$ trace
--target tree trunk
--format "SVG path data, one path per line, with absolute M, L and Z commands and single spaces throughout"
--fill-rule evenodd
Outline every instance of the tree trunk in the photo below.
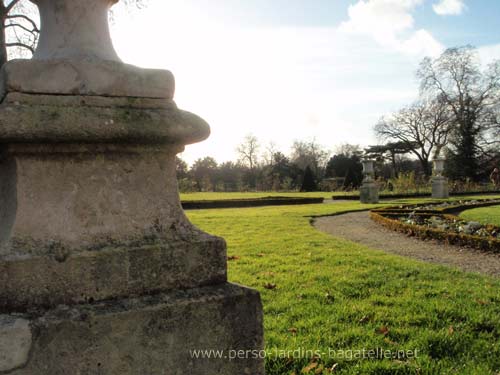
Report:
M 432 170 L 431 165 L 428 159 L 422 158 L 420 158 L 420 162 L 423 169 L 424 173 L 426 177 L 430 177 L 432 174 Z
M 392 168 L 391 172 L 392 178 L 397 178 L 398 176 L 398 174 L 396 162 L 396 154 L 392 149 L 390 152 L 391 156 L 391 160 Z

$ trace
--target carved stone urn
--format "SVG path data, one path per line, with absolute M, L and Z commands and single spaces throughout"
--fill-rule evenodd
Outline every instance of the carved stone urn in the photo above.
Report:
M 370 160 L 366 159 L 362 161 L 363 169 L 363 174 L 365 179 L 369 179 L 373 180 L 374 172 L 374 164 L 373 160 Z
M 40 60 L 67 59 L 87 59 L 121 61 L 114 49 L 110 36 L 108 20 L 108 11 L 118 0 L 30 0 L 39 7 L 41 24 L 44 29 L 40 36 L 36 52 L 32 58 Z
M 434 175 L 437 176 L 442 176 L 443 172 L 444 172 L 445 158 L 441 157 L 439 157 L 433 160 L 434 169 L 433 167 Z
M 206 139 L 211 131 L 208 124 L 197 115 L 178 109 L 174 101 L 174 77 L 169 71 L 139 68 L 121 62 L 112 45 L 106 15 L 115 0 L 32 0 L 41 10 L 41 37 L 33 59 L 9 61 L 2 69 L 0 91 L 0 372 L 13 375 L 100 374 L 263 374 L 263 360 L 251 358 L 233 360 L 195 359 L 192 351 L 205 349 L 234 350 L 261 350 L 263 346 L 262 311 L 259 294 L 255 291 L 228 283 L 226 273 L 226 247 L 223 239 L 203 233 L 188 221 L 180 205 L 175 168 L 175 157 L 186 145 Z

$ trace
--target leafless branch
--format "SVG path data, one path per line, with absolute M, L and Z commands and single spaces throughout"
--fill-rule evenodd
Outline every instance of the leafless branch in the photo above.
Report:
M 32 46 L 25 44 L 21 42 L 12 42 L 10 43 L 6 43 L 6 46 L 9 47 L 19 47 L 27 49 L 32 53 L 34 53 L 35 50 L 34 49 Z
M 9 20 L 12 19 L 22 19 L 31 24 L 33 31 L 38 32 L 40 31 L 37 25 L 32 19 L 25 15 L 21 14 L 12 14 L 5 17 Z

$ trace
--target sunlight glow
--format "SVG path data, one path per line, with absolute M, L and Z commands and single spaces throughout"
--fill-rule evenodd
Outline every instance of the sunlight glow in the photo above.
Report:
M 438 55 L 444 48 L 431 33 L 418 27 L 410 13 L 421 0 L 408 0 L 408 6 L 400 9 L 406 16 L 406 21 L 395 29 L 386 29 L 385 34 L 397 41 L 397 49 L 392 42 L 380 44 L 380 31 L 373 39 L 364 28 L 362 33 L 346 32 L 346 23 L 328 26 L 239 26 L 237 20 L 228 21 L 233 15 L 230 8 L 214 15 L 198 6 L 195 0 L 151 0 L 148 7 L 140 11 L 131 11 L 118 6 L 112 32 L 117 52 L 125 62 L 145 67 L 168 69 L 175 74 L 177 85 L 175 100 L 180 107 L 198 114 L 207 120 L 212 128 L 212 135 L 207 141 L 188 147 L 183 155 L 188 162 L 209 155 L 221 161 L 234 159 L 236 147 L 246 134 L 253 133 L 264 144 L 272 140 L 285 153 L 295 139 L 305 140 L 315 138 L 329 150 L 342 143 L 368 145 L 375 142 L 372 127 L 380 116 L 412 101 L 417 95 L 417 84 L 414 74 L 420 60 L 427 54 Z M 398 32 L 412 29 L 412 34 L 400 37 Z M 350 26 L 357 22 L 351 11 Z M 364 8 L 363 19 L 371 19 Z M 393 0 L 369 0 L 375 3 Z

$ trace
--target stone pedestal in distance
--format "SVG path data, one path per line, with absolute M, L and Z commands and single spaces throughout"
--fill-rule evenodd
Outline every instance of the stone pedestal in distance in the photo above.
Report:
M 446 178 L 442 176 L 437 176 L 432 178 L 432 198 L 435 199 L 448 199 L 449 195 L 448 182 Z
M 209 126 L 198 116 L 178 109 L 173 101 L 174 79 L 168 71 L 142 69 L 124 64 L 116 56 L 109 37 L 106 13 L 114 0 L 33 0 L 40 8 L 43 30 L 34 60 L 10 62 L 2 69 L 0 115 L 0 372 L 14 375 L 121 374 L 196 374 L 264 374 L 263 361 L 259 352 L 263 347 L 262 310 L 259 293 L 227 282 L 225 241 L 194 228 L 186 218 L 180 205 L 175 172 L 175 156 L 185 145 L 203 140 L 209 135 Z M 200 351 L 220 350 L 222 358 L 204 358 Z M 240 349 L 246 353 L 230 360 Z
M 361 203 L 368 204 L 380 203 L 379 202 L 379 193 L 378 186 L 373 182 L 364 182 L 360 188 L 360 199 Z
M 448 180 L 441 174 L 444 172 L 444 168 L 445 158 L 436 158 L 434 161 L 433 176 L 431 180 L 432 188 L 432 199 L 448 199 L 449 197 Z
M 360 188 L 360 202 L 366 204 L 379 203 L 379 190 L 377 185 L 374 181 L 374 169 L 372 160 L 363 160 L 363 174 L 364 176 L 362 185 Z

